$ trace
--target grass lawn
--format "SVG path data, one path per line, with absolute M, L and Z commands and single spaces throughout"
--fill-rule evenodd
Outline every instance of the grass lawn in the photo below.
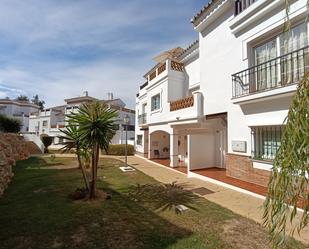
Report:
M 213 249 L 223 248 L 230 249 L 234 248 L 247 249 L 265 249 L 269 247 L 266 233 L 261 226 L 226 209 L 199 197 L 191 204 L 193 208 L 180 215 L 171 210 L 158 210 L 156 205 L 149 201 L 149 196 L 143 200 L 143 195 L 135 200 L 130 193 L 130 189 L 138 184 L 149 184 L 153 186 L 160 186 L 154 179 L 140 172 L 122 173 L 118 167 L 123 163 L 112 159 L 104 159 L 100 164 L 98 187 L 113 195 L 110 200 L 90 201 L 72 201 L 67 196 L 78 187 L 82 187 L 83 183 L 80 171 L 76 169 L 64 169 L 77 162 L 71 158 L 31 158 L 24 161 L 20 161 L 14 168 L 15 175 L 12 182 L 0 201 L 0 247 L 9 249 L 18 248 L 108 248 L 125 249 L 136 248 L 156 249 L 163 248 L 202 248 Z M 281 248 L 307 248 L 294 240 L 289 240 L 287 245 Z M 60 164 L 64 170 L 56 167 Z M 163 198 L 162 203 L 168 200 Z

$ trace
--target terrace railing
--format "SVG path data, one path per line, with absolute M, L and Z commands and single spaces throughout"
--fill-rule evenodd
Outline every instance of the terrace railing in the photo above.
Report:
M 245 70 L 239 72 L 232 75 L 232 94 L 233 98 L 241 97 L 244 96 L 285 86 L 298 83 L 303 77 L 305 73 L 309 71 L 309 46 L 305 47 L 297 50 L 279 57 L 270 60 L 266 62 L 249 68 Z
M 171 113 L 172 111 L 176 111 L 182 109 L 189 108 L 187 107 L 192 107 L 194 104 L 194 96 L 191 96 L 178 100 L 170 102 L 170 109 Z
M 236 16 L 242 12 L 255 2 L 259 1 L 257 0 L 236 0 L 235 3 L 235 8 L 234 15 Z

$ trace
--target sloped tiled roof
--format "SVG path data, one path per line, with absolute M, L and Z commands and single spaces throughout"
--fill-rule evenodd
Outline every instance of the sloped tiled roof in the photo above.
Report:
M 199 40 L 196 40 L 193 42 L 186 48 L 184 50 L 177 58 L 181 59 L 185 56 L 186 56 L 188 52 L 190 52 L 192 48 L 193 48 L 197 45 L 199 44 Z
M 194 16 L 191 20 L 191 24 L 192 22 L 194 26 L 196 26 L 200 23 L 199 21 L 201 20 L 199 20 L 202 15 L 214 4 L 220 0 L 209 0 L 209 2 Z

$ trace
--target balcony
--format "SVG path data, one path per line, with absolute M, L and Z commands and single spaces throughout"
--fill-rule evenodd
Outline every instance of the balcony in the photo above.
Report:
M 171 112 L 187 108 L 195 106 L 194 105 L 194 97 L 192 96 L 191 96 L 178 100 L 171 102 L 170 103 L 170 110 Z
M 147 123 L 147 115 L 148 114 L 144 113 L 138 116 L 138 123 L 139 125 L 143 125 Z
M 259 0 L 236 0 L 234 7 L 235 5 L 234 15 L 236 16 L 238 15 L 246 9 L 251 5 Z
M 65 128 L 65 122 L 58 122 L 55 124 L 51 125 L 50 129 L 51 128 L 52 129 L 56 129 L 58 132 L 58 129 Z
M 305 73 L 309 71 L 309 45 L 303 48 L 284 55 L 273 59 L 261 64 L 254 66 L 242 71 L 232 75 L 232 94 L 233 98 L 237 98 L 259 93 L 283 87 L 292 85 L 297 83 L 304 77 Z

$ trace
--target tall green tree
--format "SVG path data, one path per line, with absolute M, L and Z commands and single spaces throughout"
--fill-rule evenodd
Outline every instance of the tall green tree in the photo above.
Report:
M 274 246 L 274 248 L 283 243 L 285 239 L 286 227 L 287 222 L 294 222 L 297 212 L 297 207 L 301 207 L 304 211 L 297 226 L 298 232 L 308 225 L 309 213 L 309 72 L 299 84 L 296 94 L 293 99 L 287 118 L 280 147 L 277 153 L 273 164 L 273 168 L 268 188 L 268 195 L 264 204 L 264 223 L 269 229 Z
M 41 111 L 44 109 L 45 102 L 44 100 L 40 100 L 38 94 L 36 94 L 36 96 L 35 94 L 31 100 L 32 103 L 38 106 L 39 106 Z
M 69 121 L 65 128 L 66 129 L 61 129 L 61 131 L 64 135 L 60 137 L 64 140 L 63 141 L 64 146 L 60 149 L 64 152 L 67 152 L 73 150 L 71 149 L 75 149 L 75 152 L 77 156 L 79 169 L 81 169 L 82 174 L 86 189 L 89 191 L 89 183 L 85 168 L 82 162 L 81 158 L 84 153 L 86 153 L 86 150 L 88 150 L 85 145 L 83 145 L 79 135 L 79 128 L 71 122 Z
M 263 217 L 265 226 L 269 229 L 274 249 L 284 243 L 286 234 L 286 226 L 287 222 L 295 222 L 295 218 L 297 213 L 297 207 L 301 206 L 304 211 L 296 228 L 300 232 L 304 227 L 308 226 L 309 196 L 309 120 L 309 74 L 307 74 L 299 85 L 288 114 L 286 121 L 286 125 L 283 136 L 281 146 L 277 154 L 275 159 L 272 173 L 268 187 L 268 195 L 264 203 L 264 212 Z M 284 31 L 288 33 L 291 27 L 290 10 L 291 0 L 285 0 L 285 5 L 286 18 L 284 26 Z M 307 9 L 309 9 L 309 0 L 307 0 Z M 308 21 L 309 13 L 306 20 Z
M 20 101 L 29 102 L 29 100 L 28 96 L 22 94 L 20 95 L 19 96 L 15 98 L 15 100 Z
M 115 120 L 117 116 L 117 112 L 111 109 L 107 106 L 99 102 L 92 102 L 84 104 L 79 108 L 77 113 L 73 113 L 69 116 L 74 124 L 79 127 L 79 137 L 80 141 L 88 147 L 91 151 L 91 173 L 92 177 L 90 187 L 90 198 L 96 198 L 97 173 L 99 156 L 100 149 L 107 151 L 112 138 L 115 133 Z

